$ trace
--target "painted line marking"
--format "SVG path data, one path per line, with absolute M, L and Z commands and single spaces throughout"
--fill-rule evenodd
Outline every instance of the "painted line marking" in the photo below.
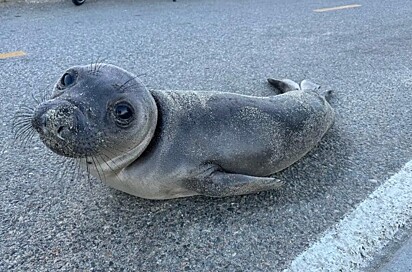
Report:
M 315 12 L 323 12 L 334 11 L 338 10 L 354 8 L 361 7 L 361 5 L 359 4 L 350 4 L 352 5 L 348 5 L 333 7 L 327 8 L 323 8 L 312 10 Z
M 394 175 L 366 198 L 366 200 L 359 204 L 355 210 L 348 214 L 336 225 L 323 233 L 320 238 L 307 249 L 293 260 L 290 266 L 283 272 L 318 271 L 361 271 L 368 266 L 373 259 L 394 237 L 398 230 L 412 219 L 412 161 L 409 161 L 398 173 Z
M 0 53 L 0 59 L 5 59 L 15 57 L 25 56 L 27 54 L 23 51 L 14 51 L 16 52 Z

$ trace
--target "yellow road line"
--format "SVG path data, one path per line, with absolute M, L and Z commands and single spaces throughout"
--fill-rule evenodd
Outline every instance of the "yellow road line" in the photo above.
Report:
M 17 51 L 13 52 L 5 53 L 0 53 L 0 59 L 12 58 L 13 57 L 18 57 L 26 55 L 27 54 L 23 51 Z
M 346 9 L 361 7 L 361 5 L 359 4 L 350 4 L 352 5 L 348 5 L 333 7 L 327 8 L 323 8 L 312 10 L 315 12 L 323 12 L 339 10 Z

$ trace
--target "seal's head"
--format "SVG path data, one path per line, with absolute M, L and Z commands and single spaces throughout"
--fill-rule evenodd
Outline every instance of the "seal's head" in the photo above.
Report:
M 148 145 L 153 136 L 157 121 L 157 108 L 154 100 L 150 93 L 139 81 L 134 75 L 116 66 L 105 64 L 94 64 L 86 66 L 76 66 L 68 69 L 61 77 L 56 84 L 51 98 L 40 104 L 34 113 L 31 122 L 33 126 L 46 146 L 56 153 L 67 157 L 80 158 L 97 157 L 107 161 L 126 154 L 139 156 Z

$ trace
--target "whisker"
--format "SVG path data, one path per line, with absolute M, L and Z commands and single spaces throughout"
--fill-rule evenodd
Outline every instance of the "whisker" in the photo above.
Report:
M 31 113 L 35 112 L 35 108 L 30 106 L 24 105 L 20 105 L 19 108 L 20 110 L 17 112 L 31 112 Z
M 30 126 L 23 126 L 25 127 L 20 127 L 15 133 L 15 137 L 16 139 L 20 139 L 22 135 L 23 137 L 27 132 L 32 131 L 34 132 L 32 127 Z
M 119 156 L 115 153 L 114 152 L 114 151 L 108 149 L 108 147 L 104 147 L 104 150 L 102 151 L 107 151 L 108 153 L 114 157 L 115 157 Z M 109 158 L 109 155 L 105 154 L 108 158 Z M 117 149 L 116 151 L 118 151 Z
M 31 127 L 31 125 L 28 121 L 24 120 L 20 120 L 15 122 L 12 124 L 12 132 L 15 134 L 20 130 L 24 128 Z
M 107 161 L 110 161 L 114 166 L 114 167 L 118 169 L 119 167 L 119 166 L 113 159 L 113 158 L 104 153 L 104 149 L 103 152 L 101 152 L 100 156 L 108 167 L 113 171 L 115 171 L 108 163 Z M 106 160 L 103 159 L 106 158 Z
M 40 100 L 39 98 L 40 103 L 39 104 L 43 103 L 43 102 L 47 101 L 50 96 L 49 90 L 51 89 L 51 85 L 53 84 L 48 84 L 46 88 L 45 87 L 40 95 Z
M 99 56 L 97 56 L 97 58 L 95 62 L 94 63 L 93 68 L 93 72 L 92 72 L 95 76 L 96 72 L 96 67 L 99 60 Z
M 145 86 L 141 80 L 140 81 L 139 76 L 134 76 L 136 77 L 132 78 L 136 80 L 136 82 L 130 85 L 126 86 L 125 86 L 131 79 L 127 81 L 127 82 L 120 86 L 121 87 L 117 90 L 120 92 L 124 92 L 126 88 L 132 88 L 136 86 L 140 85 L 144 87 L 145 87 Z
M 31 122 L 31 118 L 27 117 L 17 117 L 19 118 L 14 118 L 14 120 L 12 120 L 12 124 L 13 128 L 17 128 L 23 126 L 30 126 L 30 127 L 32 126 Z
M 81 159 L 77 160 L 78 176 L 79 179 L 84 176 L 86 176 L 86 180 L 87 178 L 89 182 L 89 187 L 90 185 L 90 180 L 88 179 L 89 175 L 89 173 L 83 168 L 82 167 L 81 162 L 82 160 L 86 161 L 86 159 L 82 158 L 84 159 Z
M 99 170 L 98 165 L 95 160 L 96 158 L 93 156 L 91 156 L 91 157 L 94 167 L 95 168 L 100 180 L 104 182 L 105 182 L 105 179 L 102 179 L 102 177 Z
M 35 134 L 33 131 L 29 131 L 24 134 L 25 135 L 20 135 L 19 138 L 16 138 L 12 140 L 13 145 L 16 145 L 17 141 L 19 141 L 19 145 L 23 147 L 26 147 L 28 143 L 32 140 Z
M 100 63 L 95 66 L 97 66 L 96 71 L 96 73 L 99 73 L 101 68 L 103 65 L 104 64 Z
M 119 92 L 123 92 L 123 90 L 122 90 L 128 83 L 137 78 L 137 76 L 135 76 L 131 78 L 126 81 L 126 82 L 119 86 L 118 90 Z
M 100 153 L 103 155 L 108 159 L 106 160 L 110 160 L 110 161 L 117 169 L 119 166 L 119 159 L 115 157 L 119 156 L 115 154 L 116 153 L 111 153 L 111 152 L 107 150 L 104 150 Z M 121 153 L 123 152 L 119 151 L 118 152 L 117 154 Z M 111 154 L 112 156 L 107 155 L 107 153 Z
M 32 126 L 32 118 L 28 116 L 18 116 L 20 117 L 16 117 L 11 120 L 11 124 L 14 132 L 14 128 L 22 126 L 22 125 L 27 126 Z
M 32 118 L 32 115 L 26 114 L 15 114 L 12 118 L 11 120 L 13 123 L 22 122 L 22 121 L 30 123 Z
M 106 65 L 105 64 L 104 62 L 108 59 L 106 58 L 102 58 L 104 59 L 101 59 L 99 64 L 97 66 L 97 72 L 99 72 L 101 68 L 102 68 Z
M 84 173 L 83 169 L 81 167 L 81 159 L 77 159 L 79 160 L 75 160 L 76 164 L 76 179 L 81 179 L 79 178 L 83 175 L 81 174 Z
M 26 136 L 21 138 L 20 140 L 19 138 L 19 145 L 24 148 L 28 146 L 27 145 L 30 141 L 31 143 L 31 141 L 33 137 L 34 136 L 30 134 Z M 17 141 L 15 140 L 14 139 L 13 144 Z
M 89 162 L 89 158 L 86 154 L 85 161 L 87 176 L 87 178 L 89 186 L 90 191 L 91 189 L 91 180 L 90 173 Z
M 24 121 L 31 122 L 32 117 L 33 116 L 25 113 L 16 113 L 11 119 L 12 122 L 17 122 Z
M 106 163 L 108 162 L 104 161 L 100 155 L 97 156 L 95 156 L 96 161 L 97 161 L 101 171 L 104 177 L 104 183 L 107 183 L 107 179 L 104 169 L 103 171 L 103 166 L 102 168 L 101 163 L 102 162 L 109 166 L 110 169 L 110 166 Z M 101 161 L 100 163 L 99 159 L 101 159 Z
M 33 100 L 34 100 L 37 105 L 41 104 L 41 101 L 36 98 L 34 94 L 35 93 L 31 93 L 31 96 Z
M 104 154 L 102 154 L 99 156 L 102 161 L 103 161 L 105 165 L 107 165 L 109 169 L 113 172 L 118 180 L 121 180 L 119 176 L 118 175 L 118 171 L 117 171 L 110 166 L 110 165 L 103 157 Z M 115 162 L 111 162 L 114 164 L 115 168 L 118 168 L 118 166 Z
M 27 126 L 25 126 L 20 128 L 16 131 L 15 136 L 18 139 L 22 137 L 20 136 L 24 136 L 27 133 L 31 131 L 33 131 L 34 132 L 32 128 L 33 127 Z
M 104 65 L 105 58 L 100 58 L 98 55 L 95 61 L 93 59 L 89 67 L 88 72 L 89 73 L 95 75 L 97 75 L 98 74 L 100 70 Z
M 95 66 L 98 61 L 99 57 L 98 55 L 96 58 L 96 60 L 92 60 L 91 71 L 92 74 L 94 74 L 95 70 Z
M 52 90 L 52 83 L 51 83 L 49 84 L 48 84 L 46 88 L 43 90 L 42 97 L 41 101 L 44 102 L 48 100 L 51 95 L 50 90 L 51 88 Z
M 89 74 L 92 73 L 94 61 L 93 58 L 89 66 L 88 71 Z
M 17 134 L 16 134 L 14 139 L 13 140 L 13 144 L 16 144 L 18 141 L 23 147 L 26 140 L 30 140 L 34 137 L 35 133 L 33 130 L 25 130 Z
M 29 120 L 21 120 L 14 122 L 12 125 L 12 132 L 16 133 L 18 131 L 22 129 L 22 128 L 31 127 L 31 121 Z
M 80 180 L 80 178 L 84 175 L 82 174 L 86 173 L 86 170 L 81 167 L 82 161 L 83 160 L 85 159 L 83 158 L 75 158 L 76 170 L 76 179 Z

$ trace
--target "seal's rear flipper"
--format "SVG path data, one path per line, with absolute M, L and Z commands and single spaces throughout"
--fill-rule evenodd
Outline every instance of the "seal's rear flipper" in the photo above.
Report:
M 319 90 L 321 86 L 317 84 L 305 79 L 305 80 L 302 81 L 300 85 L 301 89 L 301 90 L 306 91 L 312 91 Z
M 318 91 L 321 87 L 321 86 L 306 79 L 302 81 L 300 85 L 301 86 L 301 90 L 306 91 Z M 328 101 L 330 101 L 330 99 L 333 93 L 333 90 L 327 90 L 322 92 L 322 96 Z
M 268 78 L 270 79 L 267 79 L 269 83 L 282 93 L 287 93 L 285 92 L 300 90 L 299 84 L 289 79 L 285 79 L 279 80 Z
M 228 173 L 221 171 L 216 171 L 207 176 L 200 176 L 190 180 L 188 186 L 192 187 L 197 193 L 213 197 L 221 197 L 235 195 L 241 195 L 259 192 L 260 191 L 268 190 L 278 188 L 284 184 L 284 183 L 277 179 L 268 177 L 258 177 L 239 174 Z

